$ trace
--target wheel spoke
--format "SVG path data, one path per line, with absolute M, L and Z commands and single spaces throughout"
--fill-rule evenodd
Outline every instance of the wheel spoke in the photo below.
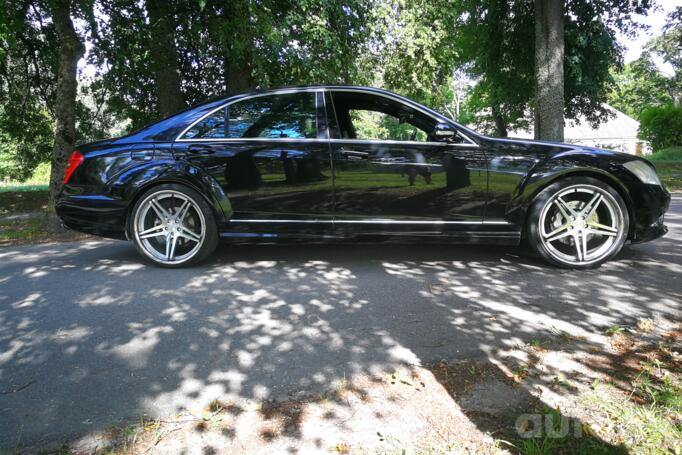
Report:
M 570 223 L 566 223 L 561 226 L 557 228 L 553 231 L 547 234 L 543 233 L 544 238 L 545 237 L 546 241 L 553 241 L 563 237 L 564 236 L 555 238 L 556 235 L 565 231 L 571 227 Z
M 561 197 L 557 197 L 555 201 L 554 201 L 565 220 L 570 220 L 572 216 L 576 216 L 577 214 Z
M 600 225 L 595 226 L 593 223 L 592 225 L 588 226 L 588 233 L 601 236 L 610 236 L 614 237 L 618 235 L 617 230 L 615 231 L 611 228 L 606 226 Z
M 180 226 L 178 235 L 195 242 L 199 242 L 202 240 L 201 239 L 200 235 L 192 231 L 188 228 L 184 226 Z
M 165 225 L 164 224 L 160 224 L 148 229 L 147 229 L 143 231 L 138 234 L 139 238 L 142 239 L 156 236 L 161 235 L 163 235 L 163 231 L 165 227 Z
M 168 235 L 170 236 L 167 236 L 166 245 L 166 259 L 167 261 L 171 261 L 174 255 L 176 245 L 177 241 L 177 236 L 172 235 Z
M 180 223 L 182 223 L 189 210 L 191 206 L 190 202 L 186 199 L 181 206 L 177 211 L 178 215 L 177 217 Z
M 581 234 L 577 233 L 573 233 L 573 239 L 575 244 L 577 256 L 577 260 L 580 262 L 584 261 L 584 257 L 583 252 L 584 248 L 581 244 L 581 240 L 582 238 Z
M 573 235 L 574 233 L 572 229 L 567 229 L 551 237 L 546 238 L 545 242 L 553 242 L 569 236 Z
M 601 230 L 607 231 L 615 235 L 616 234 L 618 233 L 618 229 L 615 227 L 608 226 L 601 224 L 597 222 L 588 222 L 588 227 L 589 227 Z
M 150 200 L 150 204 L 152 208 L 153 208 L 157 215 L 161 220 L 165 220 L 165 219 L 170 217 L 169 213 L 166 210 L 157 200 L 156 198 Z
M 586 218 L 591 216 L 596 210 L 600 204 L 603 199 L 603 194 L 597 194 L 584 208 L 580 214 Z

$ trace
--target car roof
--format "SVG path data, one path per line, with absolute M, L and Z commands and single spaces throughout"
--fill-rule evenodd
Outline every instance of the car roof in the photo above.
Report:
M 164 141 L 172 140 L 189 125 L 203 115 L 225 103 L 239 100 L 243 98 L 286 92 L 326 90 L 356 91 L 381 95 L 402 101 L 420 110 L 425 111 L 435 118 L 454 123 L 452 120 L 418 102 L 385 89 L 365 86 L 330 84 L 326 85 L 302 85 L 284 86 L 231 93 L 213 98 L 184 110 L 143 128 L 119 139 L 124 142 L 158 140 Z M 457 125 L 473 135 L 477 134 L 462 125 Z

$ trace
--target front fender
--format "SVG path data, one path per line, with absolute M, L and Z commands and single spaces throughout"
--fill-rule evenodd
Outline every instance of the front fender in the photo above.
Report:
M 537 194 L 552 183 L 562 178 L 582 175 L 596 178 L 610 185 L 621 195 L 632 217 L 634 215 L 631 189 L 638 184 L 637 180 L 621 165 L 628 160 L 614 153 L 606 161 L 601 153 L 578 150 L 564 152 L 549 156 L 532 168 L 525 178 L 520 181 L 519 185 L 516 189 L 508 207 L 507 219 L 522 227 L 525 223 L 526 214 Z

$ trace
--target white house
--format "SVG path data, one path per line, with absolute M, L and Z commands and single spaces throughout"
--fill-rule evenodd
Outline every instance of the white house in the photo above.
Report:
M 584 119 L 567 120 L 564 132 L 565 142 L 618 151 L 634 155 L 647 155 L 651 153 L 651 148 L 649 142 L 636 138 L 639 127 L 639 122 L 620 111 L 606 104 L 602 105 L 611 112 L 609 118 L 594 128 Z M 526 139 L 534 137 L 532 125 L 529 130 L 517 130 L 509 133 L 510 138 L 522 138 Z

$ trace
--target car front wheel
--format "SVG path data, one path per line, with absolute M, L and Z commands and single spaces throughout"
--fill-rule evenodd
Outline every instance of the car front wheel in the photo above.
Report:
M 142 195 L 134 207 L 130 221 L 130 231 L 137 250 L 145 257 L 155 264 L 166 267 L 174 267 L 185 266 L 202 260 L 214 251 L 218 241 L 217 227 L 212 210 L 205 200 L 195 191 L 185 186 L 174 184 L 164 184 L 153 188 Z
M 582 269 L 596 267 L 617 254 L 622 248 L 627 238 L 629 227 L 629 218 L 627 208 L 621 196 L 610 186 L 599 180 L 588 177 L 573 177 L 563 179 L 550 185 L 537 195 L 530 210 L 527 236 L 531 246 L 539 255 L 549 262 L 560 267 Z

